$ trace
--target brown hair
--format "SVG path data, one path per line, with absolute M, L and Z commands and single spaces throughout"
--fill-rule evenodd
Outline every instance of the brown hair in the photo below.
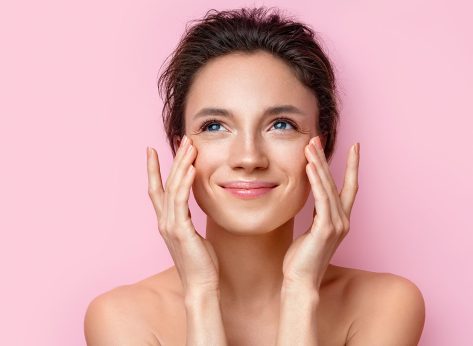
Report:
M 339 116 L 335 78 L 331 62 L 316 39 L 316 33 L 307 25 L 282 15 L 280 9 L 260 7 L 218 11 L 211 8 L 202 19 L 190 21 L 197 24 L 192 26 L 186 25 L 186 30 L 177 47 L 172 54 L 172 58 L 158 80 L 158 91 L 164 102 L 162 113 L 165 131 L 174 157 L 177 149 L 176 140 L 184 135 L 184 113 L 186 97 L 197 71 L 213 58 L 234 52 L 252 52 L 264 50 L 282 59 L 292 67 L 301 83 L 313 90 L 318 102 L 319 114 L 319 127 L 316 131 L 326 137 L 324 150 L 328 161 L 331 159 L 335 146 Z

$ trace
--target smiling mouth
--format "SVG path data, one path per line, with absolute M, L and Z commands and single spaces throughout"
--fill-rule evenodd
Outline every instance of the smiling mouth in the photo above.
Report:
M 261 197 L 268 194 L 269 192 L 273 190 L 276 186 L 271 187 L 248 188 L 238 188 L 222 187 L 225 191 L 229 192 L 232 196 L 242 199 L 253 199 Z

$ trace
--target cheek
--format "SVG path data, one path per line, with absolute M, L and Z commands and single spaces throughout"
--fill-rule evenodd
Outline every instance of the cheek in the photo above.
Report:
M 305 156 L 304 150 L 305 143 L 303 147 L 301 144 L 297 143 L 297 145 L 292 145 L 280 146 L 277 151 L 273 153 L 272 157 L 279 162 L 279 164 L 283 165 L 287 171 L 292 173 L 291 175 L 299 176 L 306 175 L 305 171 L 305 167 L 308 162 Z
M 306 166 L 308 162 L 304 152 L 305 144 L 303 146 L 299 145 L 290 149 L 280 153 L 278 161 L 282 168 L 286 173 L 288 180 L 288 184 L 290 188 L 292 197 L 305 199 L 310 191 L 310 182 L 306 170 Z
M 306 166 L 308 163 L 302 148 L 297 154 L 293 154 L 292 158 L 288 161 L 292 166 L 287 166 L 290 177 L 289 185 L 290 187 L 287 197 L 291 206 L 288 209 L 286 205 L 288 215 L 295 215 L 300 212 L 306 203 L 311 191 L 311 185 L 306 170 Z
M 193 164 L 195 168 L 196 172 L 194 184 L 200 185 L 204 181 L 208 181 L 211 177 L 219 168 L 223 166 L 226 160 L 227 153 L 224 151 L 221 146 L 214 146 L 207 144 L 196 146 L 197 150 L 197 155 Z
M 193 164 L 197 172 L 202 171 L 209 170 L 210 166 L 211 168 L 220 164 L 224 161 L 226 156 L 225 152 L 221 147 L 208 145 L 202 145 L 196 146 L 197 151 L 197 155 Z

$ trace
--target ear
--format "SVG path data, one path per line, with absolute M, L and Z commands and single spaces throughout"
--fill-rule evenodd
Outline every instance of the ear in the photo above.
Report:
M 174 147 L 176 151 L 176 153 L 180 145 L 182 139 L 183 138 L 177 135 L 176 134 L 173 138 L 173 147 Z

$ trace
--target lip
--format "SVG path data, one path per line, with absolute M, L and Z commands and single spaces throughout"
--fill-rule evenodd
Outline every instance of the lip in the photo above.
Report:
M 226 191 L 230 193 L 234 196 L 243 199 L 251 199 L 261 197 L 269 192 L 279 184 L 270 182 L 260 181 L 230 181 L 232 182 L 227 182 L 221 185 Z
M 232 189 L 251 189 L 268 188 L 272 188 L 278 185 L 278 184 L 272 182 L 262 181 L 249 181 L 240 180 L 236 181 L 232 181 L 226 182 L 221 184 L 222 187 Z

